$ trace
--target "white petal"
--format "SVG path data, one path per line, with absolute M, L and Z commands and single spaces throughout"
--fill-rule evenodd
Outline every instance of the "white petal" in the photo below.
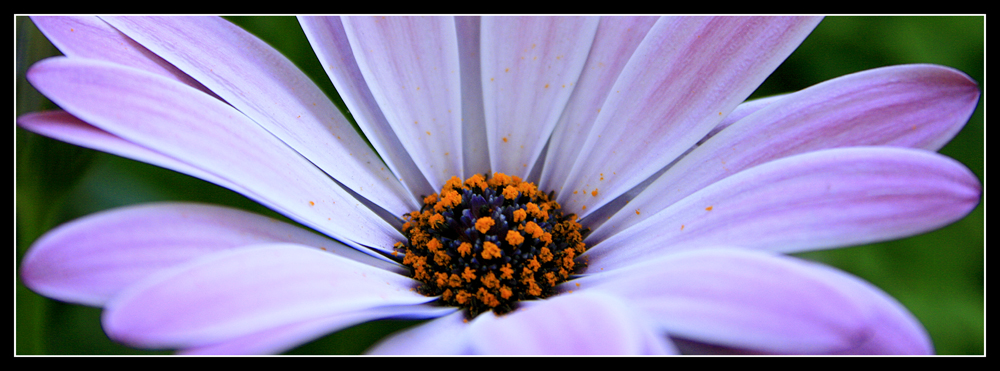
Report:
M 341 113 L 317 86 L 287 58 L 261 40 L 223 19 L 214 17 L 110 17 L 105 20 L 130 37 L 195 78 L 251 119 L 294 149 L 339 182 L 395 215 L 411 211 L 416 205 L 393 174 L 383 166 L 377 154 L 372 151 Z
M 482 79 L 486 133 L 490 155 L 491 167 L 493 171 L 526 178 L 534 165 L 558 120 L 578 80 L 594 38 L 599 20 L 594 17 L 488 17 L 482 19 L 481 31 Z
M 457 40 L 454 20 L 450 17 L 343 17 L 342 21 L 359 68 L 375 100 L 379 104 L 388 123 L 432 187 L 439 187 L 452 176 L 462 176 L 463 169 L 462 126 L 462 102 Z
M 694 192 L 741 170 L 779 158 L 821 149 L 852 146 L 881 145 L 937 150 L 961 129 L 977 105 L 979 94 L 976 84 L 963 73 L 949 68 L 930 65 L 904 65 L 869 70 L 837 78 L 785 96 L 724 130 L 680 160 L 631 202 L 643 208 L 643 214 L 619 213 L 588 237 L 588 243 L 597 243 L 613 233 L 636 223 Z
M 582 146 L 590 132 L 596 118 L 613 85 L 638 46 L 658 17 L 602 17 L 598 26 L 593 44 L 579 80 L 552 134 L 546 155 L 543 172 L 538 184 L 539 188 L 546 191 L 559 191 L 576 159 L 581 154 Z
M 489 152 L 487 143 L 481 72 L 481 37 L 480 33 L 481 17 L 461 16 L 455 18 L 458 37 L 459 54 L 462 88 L 462 104 L 463 140 L 465 173 L 468 177 L 474 174 L 492 173 L 490 166 Z
M 103 316 L 104 329 L 112 339 L 135 346 L 159 348 L 182 348 L 207 345 L 239 338 L 263 331 L 339 314 L 392 306 L 420 304 L 432 300 L 411 290 L 416 282 L 402 276 L 311 248 L 290 244 L 265 244 L 215 254 L 157 274 L 127 289 L 108 303 Z
M 618 270 L 590 276 L 578 280 L 581 292 L 599 291 L 616 296 L 629 303 L 631 308 L 646 315 L 672 336 L 718 346 L 779 354 L 831 354 L 846 353 L 925 354 L 931 351 L 926 334 L 910 314 L 886 294 L 848 275 L 820 265 L 782 256 L 736 249 L 707 249 L 666 255 Z
M 363 322 L 385 318 L 398 318 L 417 319 L 438 317 L 453 312 L 454 308 L 446 308 L 427 305 L 410 305 L 378 308 L 349 313 L 340 314 L 278 327 L 219 343 L 193 348 L 184 349 L 179 353 L 186 354 L 273 354 L 285 351 L 328 334 Z
M 470 354 L 471 350 L 468 335 L 468 324 L 462 311 L 456 311 L 450 314 L 392 335 L 382 340 L 367 352 L 371 354 L 384 355 L 447 355 Z
M 368 87 L 359 68 L 339 17 L 324 17 L 300 16 L 299 21 L 316 54 L 342 99 L 368 140 L 414 197 L 435 193 L 434 187 L 428 183 L 390 126 Z
M 582 217 L 637 185 L 693 146 L 741 102 L 789 55 L 817 24 L 819 19 L 800 17 L 720 17 L 714 18 L 681 17 L 677 18 L 661 18 L 650 31 L 625 68 L 598 114 L 594 127 L 583 147 L 585 155 L 578 159 L 561 190 L 557 199 L 564 210 Z
M 140 69 L 177 80 L 210 94 L 209 90 L 189 76 L 97 17 L 83 16 L 34 16 L 32 21 L 59 50 L 67 57 L 97 59 Z
M 243 194 L 248 193 L 242 187 L 178 160 L 147 148 L 132 143 L 80 120 L 66 112 L 58 111 L 34 112 L 18 117 L 17 122 L 20 127 L 38 134 L 76 145 L 109 153 L 135 160 L 144 162 L 189 175 L 205 180 Z
M 101 306 L 125 288 L 155 273 L 216 252 L 267 242 L 290 242 L 306 245 L 387 270 L 398 269 L 398 266 L 372 257 L 315 233 L 269 218 L 234 209 L 196 204 L 148 204 L 140 206 L 123 208 L 90 215 L 53 229 L 38 239 L 21 262 L 21 276 L 27 286 L 42 294 L 64 301 L 96 306 Z
M 395 242 L 403 239 L 399 232 L 335 183 L 312 164 L 230 106 L 178 82 L 142 71 L 94 60 L 57 57 L 36 63 L 28 73 L 28 78 L 41 92 L 75 116 L 117 136 L 197 167 L 244 189 L 248 197 L 262 200 L 267 205 L 278 205 L 278 211 L 324 233 L 356 246 L 361 244 L 388 251 Z
M 522 308 L 508 314 L 498 317 L 491 312 L 480 315 L 470 326 L 470 337 L 477 353 L 482 354 L 538 355 L 610 355 L 633 354 L 657 354 L 676 353 L 671 344 L 662 334 L 657 334 L 644 318 L 628 308 L 628 304 L 613 296 L 592 291 L 588 293 L 563 294 L 540 302 L 524 302 Z
M 592 247 L 587 253 L 591 267 L 610 269 L 632 262 L 647 260 L 665 253 L 721 245 L 728 245 L 775 252 L 795 252 L 848 246 L 900 238 L 936 229 L 962 218 L 979 203 L 980 185 L 974 174 L 958 162 L 932 152 L 894 147 L 848 147 L 810 152 L 762 164 L 719 181 L 677 202 L 670 207 Z

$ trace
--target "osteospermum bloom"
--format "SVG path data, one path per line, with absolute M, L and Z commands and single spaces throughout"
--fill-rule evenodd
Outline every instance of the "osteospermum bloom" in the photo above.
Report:
M 898 238 L 934 229 L 961 218 L 979 202 L 979 182 L 963 165 L 934 153 L 962 127 L 979 100 L 977 85 L 961 72 L 930 65 L 895 66 L 848 75 L 788 95 L 740 104 L 820 21 L 813 18 L 680 17 L 542 18 L 300 18 L 304 31 L 371 147 L 363 141 L 328 99 L 283 56 L 244 31 L 218 18 L 35 18 L 36 24 L 65 55 L 37 63 L 27 75 L 32 84 L 64 110 L 19 117 L 20 126 L 44 135 L 174 169 L 235 190 L 322 234 L 237 210 L 206 205 L 156 204 L 104 212 L 61 226 L 39 239 L 24 258 L 21 277 L 32 290 L 65 301 L 104 307 L 103 327 L 111 338 L 133 346 L 182 349 L 191 353 L 274 353 L 348 326 L 378 318 L 427 318 L 432 320 L 383 340 L 373 353 L 670 353 L 702 346 L 769 353 L 930 353 L 933 348 L 919 323 L 897 302 L 873 286 L 834 269 L 779 255 Z M 557 279 L 537 276 L 543 261 L 557 260 L 543 226 L 557 203 L 561 217 L 584 227 L 584 252 L 550 271 Z M 478 280 L 481 286 L 466 289 L 463 301 L 486 303 L 475 311 L 419 287 L 455 288 Z M 400 246 L 408 244 L 445 269 L 463 268 L 456 276 L 417 278 L 427 263 L 403 263 L 420 254 Z M 503 279 L 522 283 L 512 297 L 538 291 L 500 311 L 488 303 L 503 293 Z M 487 264 L 513 255 L 529 244 L 539 252 L 513 266 Z M 490 191 L 483 184 L 506 176 L 515 188 Z M 432 236 L 453 222 L 466 234 Z M 552 200 L 517 196 L 552 191 Z M 482 214 L 461 219 L 473 207 Z

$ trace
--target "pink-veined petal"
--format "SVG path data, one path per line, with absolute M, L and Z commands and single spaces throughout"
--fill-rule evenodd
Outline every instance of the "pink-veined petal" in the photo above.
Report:
M 255 354 L 273 354 L 285 351 L 328 334 L 353 325 L 376 319 L 391 318 L 419 319 L 440 317 L 455 311 L 455 308 L 441 307 L 426 305 L 409 305 L 403 306 L 385 307 L 370 309 L 349 313 L 344 313 L 322 318 L 309 320 L 289 325 L 273 328 L 249 335 L 216 344 L 180 350 L 182 354 L 202 354 L 207 355 L 230 354 L 250 355 Z
M 526 178 L 535 164 L 575 87 L 594 39 L 599 21 L 597 17 L 486 17 L 481 20 L 481 68 L 487 143 L 492 171 Z
M 940 228 L 963 217 L 979 203 L 980 185 L 974 174 L 956 161 L 929 151 L 891 147 L 850 147 L 816 151 L 789 157 L 756 166 L 717 182 L 679 201 L 668 208 L 592 247 L 587 253 L 591 267 L 611 269 L 671 252 L 721 245 L 730 245 L 775 252 L 795 252 L 855 245 L 905 237 Z
M 351 114 L 374 148 L 382 157 L 393 172 L 410 191 L 414 197 L 436 193 L 434 186 L 430 185 L 396 135 L 372 94 L 359 68 L 339 17 L 299 16 L 299 22 L 313 49 Z
M 938 150 L 962 128 L 977 105 L 979 94 L 976 84 L 963 73 L 949 68 L 931 65 L 904 65 L 870 70 L 837 78 L 786 96 L 727 128 L 687 155 L 632 200 L 633 205 L 641 205 L 643 213 L 618 213 L 588 236 L 588 243 L 595 244 L 616 232 L 635 224 L 690 194 L 725 177 L 756 165 L 787 156 L 821 149 L 852 146 L 881 145 Z
M 538 184 L 539 188 L 546 191 L 555 190 L 563 184 L 576 158 L 580 156 L 582 147 L 600 110 L 613 85 L 638 46 L 659 17 L 601 17 L 593 43 L 579 80 L 551 136 L 541 177 Z
M 116 28 L 202 83 L 252 120 L 285 143 L 345 186 L 395 215 L 401 215 L 417 207 L 415 199 L 408 196 L 399 180 L 392 174 L 323 92 L 287 58 L 258 38 L 225 20 L 215 17 L 109 17 L 104 19 Z
M 28 80 L 40 91 L 68 112 L 81 119 L 128 141 L 200 168 L 245 189 L 248 197 L 264 200 L 265 204 L 278 205 L 281 212 L 298 221 L 356 247 L 360 244 L 388 251 L 395 242 L 404 238 L 398 231 L 340 187 L 311 163 L 229 105 L 175 81 L 139 70 L 95 60 L 55 57 L 35 64 L 28 73 Z
M 53 229 L 38 239 L 21 262 L 21 276 L 26 285 L 35 291 L 60 300 L 100 307 L 123 289 L 159 271 L 217 252 L 249 245 L 270 242 L 287 242 L 305 245 L 384 269 L 395 269 L 399 266 L 372 257 L 325 237 L 273 219 L 239 210 L 207 205 L 171 204 L 152 204 L 118 209 L 90 215 Z
M 137 284 L 129 287 L 107 304 L 103 317 L 104 328 L 110 338 L 132 346 L 156 348 L 183 348 L 210 345 L 281 327 L 334 315 L 392 306 L 420 304 L 432 300 L 413 291 L 416 282 L 403 276 L 312 248 L 291 244 L 264 244 L 213 254 L 183 265 L 160 272 Z
M 344 28 L 358 66 L 375 100 L 379 105 L 387 121 L 430 185 L 436 189 L 452 176 L 463 177 L 462 118 L 462 102 L 457 39 L 454 20 L 450 17 L 341 17 Z
M 483 313 L 470 324 L 470 338 L 476 352 L 480 354 L 515 355 L 612 355 L 635 354 L 676 354 L 676 351 L 663 334 L 656 334 L 645 318 L 629 308 L 627 303 L 615 297 L 598 292 L 563 294 L 540 302 L 524 302 L 522 308 L 498 318 L 494 313 Z
M 591 275 L 578 280 L 581 292 L 599 291 L 618 297 L 672 336 L 708 344 L 759 352 L 783 354 L 833 354 L 850 353 L 925 354 L 931 351 L 926 334 L 908 312 L 886 294 L 855 278 L 821 265 L 778 255 L 735 249 L 714 248 L 666 255 L 619 270 Z M 862 349 L 876 341 L 891 342 L 875 348 Z
M 172 78 L 210 94 L 209 90 L 189 76 L 97 17 L 85 16 L 33 16 L 32 21 L 46 37 L 50 41 L 67 57 L 97 59 L 140 69 L 167 77 Z
M 722 130 L 743 118 L 785 97 L 787 94 L 779 95 L 750 100 L 740 104 L 703 138 L 698 142 L 699 146 Z
M 557 199 L 563 210 L 583 217 L 640 183 L 692 147 L 748 96 L 801 42 L 819 22 L 819 18 L 801 17 L 664 17 L 655 24 L 629 61 L 602 107 L 587 141 L 582 144 L 585 154 L 579 157 L 561 188 Z

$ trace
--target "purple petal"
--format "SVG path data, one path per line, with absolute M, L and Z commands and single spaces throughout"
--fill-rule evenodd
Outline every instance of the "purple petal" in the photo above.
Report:
M 230 189 L 245 195 L 253 194 L 246 189 L 214 174 L 162 154 L 145 147 L 137 145 L 94 126 L 90 125 L 63 111 L 32 112 L 18 118 L 17 122 L 20 127 L 42 135 L 77 145 L 148 163 L 196 177 Z M 285 210 L 281 206 L 274 204 L 270 199 L 256 198 L 258 202 L 275 210 Z
M 961 164 L 949 158 L 928 151 L 890 147 L 852 147 L 817 151 L 785 158 L 754 167 L 715 183 L 679 201 L 670 207 L 592 247 L 588 252 L 591 266 L 610 269 L 670 252 L 716 245 L 730 245 L 777 252 L 794 252 L 848 246 L 906 237 L 940 228 L 961 218 L 979 203 L 980 186 L 975 176 Z
M 741 102 L 787 57 L 818 23 L 819 19 L 802 17 L 679 17 L 660 19 L 649 32 L 627 65 L 604 103 L 587 140 L 582 146 L 587 156 L 578 158 L 562 187 L 558 199 L 564 210 L 582 217 L 637 185 L 693 146 Z
M 815 150 L 848 146 L 881 145 L 937 150 L 953 137 L 964 125 L 977 105 L 979 94 L 976 84 L 963 73 L 949 68 L 930 65 L 906 65 L 870 70 L 834 79 L 786 96 L 727 128 L 679 161 L 632 201 L 634 205 L 641 205 L 643 213 L 620 213 L 593 232 L 587 242 L 596 243 L 617 231 L 633 225 L 701 188 L 744 169 L 779 158 Z
M 486 133 L 492 170 L 526 178 L 534 165 L 559 118 L 578 80 L 594 38 L 599 21 L 597 17 L 487 17 L 482 19 L 481 31 L 482 79 Z
M 283 244 L 267 244 L 213 254 L 184 265 L 157 274 L 138 284 L 131 286 L 107 304 L 103 319 L 104 328 L 111 339 L 134 346 L 157 348 L 181 348 L 203 346 L 236 339 L 260 332 L 335 315 L 392 306 L 420 304 L 432 300 L 411 290 L 415 282 L 403 276 L 301 245 Z
M 372 145 L 393 172 L 415 197 L 436 193 L 434 187 L 429 184 L 413 161 L 387 121 L 364 79 L 357 63 L 341 22 L 340 17 L 324 17 L 300 16 L 298 19 L 318 58 L 356 122 Z
M 825 279 L 847 292 L 849 296 L 866 304 L 874 329 L 868 339 L 852 348 L 843 350 L 839 354 L 932 354 L 934 350 L 929 336 L 918 320 L 893 298 L 876 287 L 867 282 L 834 269 L 817 264 L 813 273 L 822 274 Z
M 381 161 L 324 93 L 287 58 L 258 38 L 221 18 L 213 17 L 112 17 L 104 19 L 116 28 L 195 78 L 251 119 L 344 185 L 398 216 L 417 207 L 416 200 L 408 196 L 396 177 L 384 167 Z
M 379 104 L 388 123 L 432 187 L 443 185 L 451 176 L 463 174 L 462 122 L 462 102 L 457 39 L 454 20 L 450 17 L 343 17 L 341 20 L 358 66 L 375 100 Z
M 468 324 L 462 311 L 456 311 L 451 314 L 394 334 L 384 339 L 367 351 L 367 353 L 379 355 L 449 355 L 472 354 L 468 336 Z
M 239 186 L 205 171 L 144 147 L 134 144 L 94 126 L 90 125 L 63 111 L 32 112 L 17 118 L 18 126 L 38 134 L 76 145 L 85 147 L 148 163 L 196 177 L 230 189 L 240 193 L 247 194 L 246 190 Z
M 327 238 L 282 222 L 236 209 L 194 204 L 149 204 L 141 206 L 117 209 L 91 215 L 51 230 L 36 241 L 23 259 L 21 265 L 21 276 L 26 285 L 35 291 L 60 300 L 96 306 L 101 306 L 126 287 L 162 270 L 217 252 L 249 245 L 270 242 L 291 242 L 309 246 L 384 269 L 394 269 L 394 265 L 372 257 Z
M 635 310 L 642 313 L 672 336 L 704 343 L 759 352 L 786 354 L 824 354 L 862 352 L 914 354 L 925 354 L 931 351 L 929 340 L 919 324 L 899 304 L 882 292 L 848 275 L 820 265 L 782 256 L 736 249 L 708 249 L 673 254 L 611 272 L 603 272 L 580 279 L 580 292 L 598 291 L 619 297 Z
M 174 79 L 211 94 L 205 87 L 189 76 L 97 17 L 59 16 L 34 16 L 31 20 L 59 50 L 67 57 L 96 59 L 140 69 Z
M 282 352 L 341 329 L 364 322 L 384 318 L 401 318 L 418 319 L 439 317 L 454 312 L 455 308 L 438 307 L 427 305 L 413 306 L 387 307 L 335 315 L 274 328 L 220 343 L 194 348 L 184 349 L 179 353 L 186 354 L 240 354 L 244 355 L 255 354 L 273 354 Z
M 318 230 L 354 245 L 362 244 L 389 251 L 393 243 L 402 239 L 398 231 L 365 207 L 308 161 L 230 106 L 182 84 L 146 72 L 98 61 L 57 57 L 36 63 L 28 73 L 28 80 L 44 94 L 76 117 L 126 140 L 199 168 L 244 188 L 248 196 L 279 207 L 278 211 Z
M 581 143 L 585 142 L 600 109 L 615 82 L 638 46 L 658 17 L 602 17 L 598 26 L 592 47 L 575 89 L 552 134 L 546 155 L 544 167 L 539 184 L 540 189 L 553 190 L 562 185 L 575 161 L 582 151 Z
M 565 294 L 539 302 L 525 302 L 523 308 L 500 317 L 488 312 L 480 316 L 470 325 L 470 336 L 477 352 L 482 354 L 547 355 L 577 355 L 664 354 L 676 352 L 665 336 L 654 333 L 644 319 L 617 298 L 597 292 Z
M 756 99 L 747 101 L 739 105 L 730 113 L 703 138 L 699 141 L 698 145 L 701 145 L 710 138 L 714 136 L 727 127 L 747 116 L 754 113 L 767 106 L 787 96 L 787 95 L 779 95 Z
M 462 87 L 462 117 L 463 129 L 464 169 L 466 175 L 490 173 L 490 162 L 485 121 L 481 66 L 481 31 L 481 17 L 471 16 L 455 16 L 458 41 L 460 70 Z

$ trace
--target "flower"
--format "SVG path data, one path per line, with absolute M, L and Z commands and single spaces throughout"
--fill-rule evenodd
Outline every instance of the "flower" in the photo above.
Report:
M 58 228 L 37 241 L 21 264 L 23 281 L 39 293 L 62 300 L 105 307 L 104 326 L 111 338 L 137 347 L 180 348 L 193 353 L 276 352 L 351 324 L 387 317 L 436 319 L 385 340 L 374 352 L 477 353 L 669 353 L 706 346 L 773 353 L 928 353 L 932 348 L 921 326 L 894 300 L 871 285 L 830 268 L 774 254 L 844 246 L 902 237 L 934 229 L 961 218 L 978 203 L 979 183 L 963 165 L 934 153 L 962 127 L 979 99 L 975 83 L 958 71 L 930 65 L 896 66 L 849 75 L 786 96 L 739 105 L 819 22 L 810 18 L 456 18 L 300 18 L 304 31 L 375 151 L 371 151 L 317 88 L 280 54 L 235 26 L 214 18 L 123 18 L 40 18 L 35 21 L 68 57 L 39 62 L 29 73 L 30 81 L 64 110 L 20 117 L 20 126 L 56 138 L 161 165 L 229 187 L 337 241 L 237 210 L 190 204 L 149 205 L 97 214 Z M 559 296 L 521 303 L 521 309 L 499 317 L 489 312 L 468 320 L 462 311 L 429 304 L 435 299 L 407 290 L 417 285 L 390 258 L 395 243 L 403 240 L 396 217 L 418 208 L 420 200 L 454 175 L 492 171 L 516 174 L 558 192 L 557 200 L 591 229 L 586 273 L 558 286 Z

